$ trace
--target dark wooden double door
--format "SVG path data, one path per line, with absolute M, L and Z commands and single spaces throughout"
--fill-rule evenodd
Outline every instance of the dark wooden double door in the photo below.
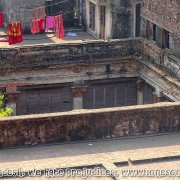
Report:
M 17 104 L 17 113 L 18 115 L 31 114 L 52 113 L 53 112 L 60 112 L 72 110 L 72 97 L 71 93 L 70 88 L 69 86 L 65 86 L 63 87 L 47 87 L 31 89 L 27 89 L 21 90 L 20 96 L 18 101 Z
M 71 90 L 71 85 L 63 85 L 65 86 L 47 87 L 28 88 L 18 89 L 21 93 L 17 103 L 17 115 L 33 114 L 50 113 L 54 112 L 58 112 L 69 111 L 73 109 L 73 96 Z M 99 82 L 91 81 L 87 87 L 87 91 L 84 95 L 83 100 L 83 109 L 94 109 L 99 108 L 116 107 L 133 105 L 137 105 L 137 87 L 135 80 L 130 81 L 106 82 L 106 80 L 102 81 L 97 81 Z
M 136 81 L 127 81 L 125 82 L 106 83 L 98 84 L 93 84 L 87 89 L 87 93 L 84 96 L 84 108 L 87 109 L 105 108 L 112 107 L 118 107 L 125 106 L 136 105 L 137 103 L 137 88 Z

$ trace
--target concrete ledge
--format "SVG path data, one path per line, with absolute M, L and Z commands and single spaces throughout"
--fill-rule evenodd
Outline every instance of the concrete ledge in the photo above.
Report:
M 8 147 L 30 145 L 52 143 L 61 143 L 85 140 L 105 139 L 107 138 L 148 134 L 169 132 L 178 131 L 180 130 L 180 102 L 175 103 L 162 103 L 151 105 L 134 106 L 118 108 L 101 109 L 91 110 L 81 110 L 62 113 L 42 114 L 38 115 L 22 116 L 10 117 L 0 119 L 0 148 Z
M 7 121 L 22 120 L 26 120 L 42 118 L 56 117 L 63 116 L 77 115 L 90 114 L 102 113 L 109 112 L 125 111 L 134 110 L 141 110 L 158 108 L 165 107 L 179 107 L 180 109 L 180 102 L 163 102 L 159 103 L 143 105 L 130 106 L 118 107 L 108 108 L 96 109 L 86 110 L 88 109 L 76 110 L 66 112 L 54 113 L 36 114 L 32 115 L 28 115 L 16 116 L 0 118 L 0 122 L 3 121 Z

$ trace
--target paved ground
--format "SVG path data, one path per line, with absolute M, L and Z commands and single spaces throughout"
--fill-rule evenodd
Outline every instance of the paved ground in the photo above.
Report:
M 158 136 L 147 137 L 127 138 L 123 138 L 111 140 L 104 141 L 77 143 L 60 145 L 46 146 L 42 146 L 26 148 L 21 148 L 5 150 L 0 150 L 0 163 L 7 162 L 24 161 L 29 160 L 35 160 L 47 158 L 53 158 L 71 156 L 76 156 L 90 154 L 92 154 L 121 151 L 132 150 L 147 148 L 160 147 L 162 147 L 176 145 L 180 145 L 180 133 L 176 134 L 170 134 Z
M 63 40 L 59 39 L 55 37 L 54 38 L 54 34 L 46 34 L 24 35 L 23 36 L 24 41 L 21 43 L 9 46 L 9 44 L 4 42 L 0 42 L 0 48 L 3 47 L 7 48 L 10 47 L 15 47 L 25 45 L 43 44 L 66 43 L 78 42 L 82 42 L 86 40 L 95 40 L 95 38 L 88 33 L 84 31 L 78 31 L 76 32 L 77 36 L 75 37 L 68 36 L 67 32 L 65 35 L 65 39 Z M 5 39 L 1 36 L 4 35 L 0 29 L 0 31 L 0 40 Z
M 173 169 L 171 170 L 180 169 L 180 163 L 179 158 L 168 161 L 151 163 L 147 164 L 141 164 L 137 165 L 133 163 L 137 160 L 141 160 L 148 159 L 169 157 L 180 156 L 180 132 L 175 134 L 169 134 L 158 136 L 147 137 L 129 138 L 117 139 L 108 141 L 88 142 L 82 143 L 70 144 L 47 146 L 43 146 L 28 148 L 9 149 L 0 151 L 0 171 L 9 169 L 14 170 L 21 169 L 19 170 L 27 172 L 30 170 L 40 170 L 62 168 L 85 166 L 96 165 L 101 165 L 108 170 L 112 170 L 116 172 L 121 176 L 116 179 L 150 179 L 146 177 L 141 178 L 129 177 L 121 177 L 123 169 L 132 169 L 136 168 L 140 169 L 155 169 L 153 170 L 161 169 Z M 113 164 L 116 162 L 124 162 L 125 160 L 129 164 L 125 167 L 118 167 Z M 78 177 L 73 178 L 65 177 L 57 177 L 54 179 L 63 179 L 61 180 L 72 179 L 79 180 L 84 178 Z M 25 176 L 24 180 L 47 179 L 44 177 L 31 177 L 31 178 Z M 179 179 L 177 177 L 164 177 L 160 179 Z M 111 177 L 98 177 L 100 179 L 105 180 L 112 179 Z M 95 180 L 98 178 L 96 177 L 89 177 L 88 180 Z M 154 179 L 158 179 L 160 178 L 152 178 Z

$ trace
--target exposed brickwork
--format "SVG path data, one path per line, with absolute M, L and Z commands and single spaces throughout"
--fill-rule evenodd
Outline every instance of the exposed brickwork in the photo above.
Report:
M 133 107 L 92 110 L 88 111 L 86 110 L 65 113 L 53 114 L 12 117 L 1 119 L 0 122 L 0 147 L 16 146 L 29 144 L 57 142 L 63 142 L 85 140 L 114 137 L 119 137 L 129 135 L 135 135 L 151 133 L 158 133 L 172 131 L 180 131 L 180 102 L 177 103 L 166 103 L 151 105 Z
M 173 33 L 180 35 L 180 18 L 179 14 L 180 2 L 179 0 L 143 0 L 143 6 L 142 15 L 146 18 L 163 28 L 168 30 Z

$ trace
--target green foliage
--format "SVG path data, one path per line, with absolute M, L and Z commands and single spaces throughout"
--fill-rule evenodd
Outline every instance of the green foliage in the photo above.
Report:
M 13 111 L 11 108 L 4 108 L 3 105 L 4 96 L 1 92 L 0 95 L 0 117 L 5 117 L 10 115 L 14 112 Z

